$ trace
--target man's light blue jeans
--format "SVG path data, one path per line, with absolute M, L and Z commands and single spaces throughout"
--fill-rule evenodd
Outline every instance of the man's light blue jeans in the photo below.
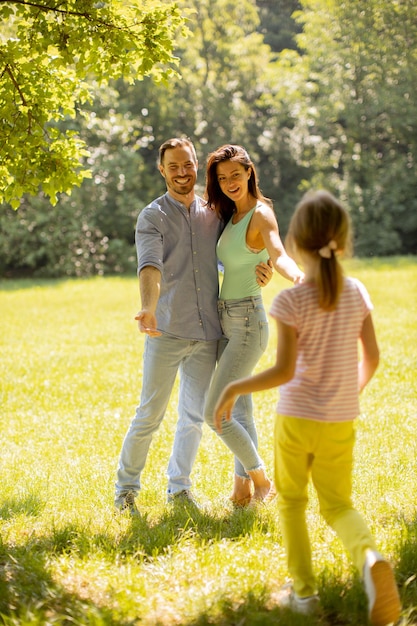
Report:
M 116 503 L 129 491 L 138 492 L 141 487 L 141 474 L 145 464 L 153 435 L 162 422 L 172 391 L 178 371 L 180 376 L 178 412 L 178 419 L 172 453 L 168 465 L 168 493 L 175 493 L 191 487 L 190 475 L 201 438 L 204 407 L 217 356 L 217 341 L 194 341 L 163 335 L 158 337 L 146 337 L 143 358 L 143 374 L 140 404 L 137 409 L 124 440 L 119 460 L 116 486 Z
M 205 410 L 205 419 L 209 426 L 214 429 L 214 408 L 221 392 L 228 383 L 242 377 L 249 376 L 266 348 L 268 341 L 268 323 L 262 302 L 262 298 L 258 296 L 245 298 L 238 300 L 219 300 L 218 304 L 219 316 L 224 336 L 219 343 L 219 351 L 217 368 L 213 377 Z M 251 395 L 239 396 L 234 408 L 231 421 L 222 421 L 222 431 L 220 436 L 235 456 L 235 473 L 242 478 L 248 478 L 247 472 L 263 467 L 263 463 L 257 451 L 258 442 L 257 435 L 253 414 L 252 399 Z

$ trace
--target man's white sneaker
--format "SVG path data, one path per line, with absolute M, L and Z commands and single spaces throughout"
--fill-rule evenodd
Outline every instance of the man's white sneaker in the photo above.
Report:
M 316 614 L 319 608 L 320 602 L 318 594 L 310 595 L 312 596 L 302 597 L 298 596 L 294 591 L 291 584 L 287 584 L 278 592 L 277 601 L 280 608 L 287 608 L 295 612 L 307 615 Z
M 401 607 L 398 589 L 394 577 L 392 567 L 378 552 L 371 550 L 367 550 L 365 563 L 363 573 L 365 590 L 368 597 L 369 619 L 373 626 L 386 626 L 396 623 L 400 617 Z
M 140 514 L 137 508 L 135 503 L 136 493 L 131 490 L 116 497 L 115 502 L 115 506 L 117 511 L 121 513 L 128 513 L 132 516 L 139 516 Z
M 187 489 L 185 489 L 178 492 L 170 493 L 167 496 L 167 503 L 172 504 L 191 505 L 196 508 L 200 508 L 200 505 L 199 505 L 191 491 Z

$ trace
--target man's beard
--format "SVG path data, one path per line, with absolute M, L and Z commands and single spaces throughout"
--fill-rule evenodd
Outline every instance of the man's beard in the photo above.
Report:
M 187 195 L 194 190 L 194 181 L 189 181 L 191 182 L 186 185 L 178 185 L 175 183 L 171 183 L 168 185 L 173 191 L 179 195 Z

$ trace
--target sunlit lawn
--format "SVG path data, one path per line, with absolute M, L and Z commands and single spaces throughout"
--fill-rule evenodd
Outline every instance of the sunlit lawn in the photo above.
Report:
M 221 441 L 206 428 L 193 473 L 194 493 L 204 505 L 200 512 L 170 509 L 165 503 L 166 471 L 176 419 L 176 390 L 162 426 L 155 436 L 145 470 L 139 502 L 142 517 L 135 520 L 113 514 L 113 488 L 120 445 L 140 395 L 143 339 L 132 319 L 139 305 L 136 277 L 81 280 L 0 282 L 1 485 L 0 490 L 0 624 L 145 625 L 239 625 L 297 624 L 366 625 L 366 601 L 359 578 L 339 542 L 319 517 L 313 493 L 308 513 L 324 612 L 317 620 L 282 612 L 274 603 L 274 593 L 287 578 L 276 506 L 258 512 L 232 512 L 226 501 L 232 482 L 232 457 Z M 347 271 L 365 282 L 375 305 L 374 318 L 382 355 L 380 370 L 362 397 L 356 451 L 355 502 L 368 521 L 381 549 L 393 561 L 404 605 L 403 625 L 417 622 L 417 258 L 347 262 Z M 272 472 L 272 433 L 277 390 L 254 396 L 261 452 Z M 267 309 L 275 293 L 287 285 L 277 275 L 263 293 Z M 271 325 L 270 345 L 258 368 L 268 366 L 274 360 L 275 330 Z

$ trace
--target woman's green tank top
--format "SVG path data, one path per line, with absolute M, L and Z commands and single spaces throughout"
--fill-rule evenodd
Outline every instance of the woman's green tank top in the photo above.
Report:
M 255 267 L 261 262 L 267 262 L 269 256 L 267 250 L 264 249 L 257 253 L 250 250 L 246 243 L 246 235 L 249 224 L 256 207 L 253 207 L 237 224 L 233 224 L 231 219 L 226 226 L 217 244 L 217 255 L 224 267 L 224 275 L 220 293 L 220 299 L 226 300 L 235 299 L 239 299 L 250 296 L 256 296 L 260 295 L 261 289 L 256 280 Z

